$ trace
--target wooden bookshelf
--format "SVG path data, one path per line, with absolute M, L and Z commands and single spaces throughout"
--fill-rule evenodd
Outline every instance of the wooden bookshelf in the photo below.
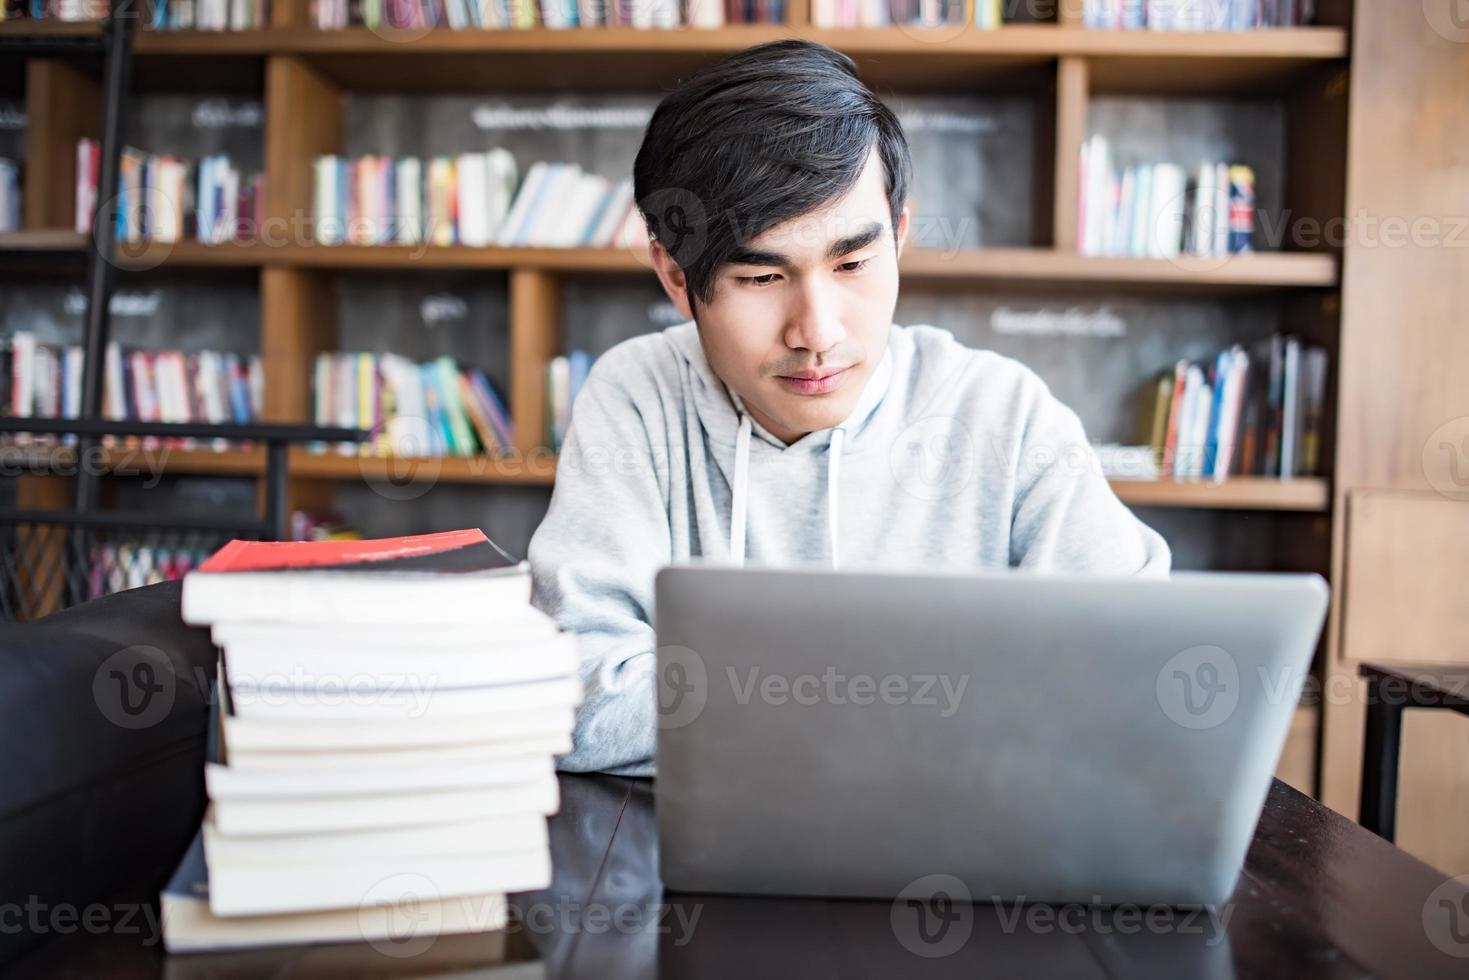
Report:
M 900 270 L 906 281 L 924 283 L 981 282 L 1028 287 L 1118 288 L 1131 292 L 1184 293 L 1198 295 L 1271 290 L 1334 288 L 1338 281 L 1338 263 L 1333 255 L 1310 253 L 1248 253 L 1221 259 L 1204 259 L 1188 256 L 1165 260 L 1095 257 L 1052 249 L 966 249 L 951 251 L 911 247 L 900 260 Z M 234 242 L 215 245 L 188 241 L 173 243 L 120 243 L 119 266 L 132 269 L 278 266 L 345 271 L 478 270 L 486 271 L 539 270 L 562 273 L 647 275 L 651 269 L 646 253 L 610 248 L 554 248 L 405 245 L 268 245 L 255 242 Z M 15 246 L 0 234 L 0 249 L 85 248 L 84 237 L 61 232 L 18 233 Z
M 80 252 L 87 247 L 88 240 L 86 236 L 64 229 L 31 229 L 9 232 L 0 232 L 0 252 Z
M 851 54 L 873 86 L 912 91 L 951 91 L 973 86 L 1022 84 L 1069 56 L 1090 61 L 1104 90 L 1169 92 L 1264 92 L 1314 65 L 1346 57 L 1348 36 L 1344 27 L 1324 27 L 1212 33 L 1099 31 L 1058 24 L 1014 24 L 995 30 L 935 28 L 819 29 L 804 25 L 732 25 L 718 29 L 640 30 L 628 28 L 573 30 L 439 30 L 401 34 L 358 27 L 320 32 L 307 26 L 231 32 L 141 31 L 137 46 L 142 77 L 174 58 L 205 72 L 230 72 L 229 61 L 296 55 L 341 86 L 356 91 L 573 91 L 607 87 L 608 78 L 626 90 L 663 89 L 714 57 L 778 38 L 801 37 L 827 44 Z M 557 58 L 556 71 L 544 71 L 545 58 Z
M 1148 506 L 1232 510 L 1294 511 L 1324 514 L 1330 508 L 1329 482 L 1319 478 L 1300 478 L 1285 480 L 1256 477 L 1232 477 L 1220 482 L 1159 480 L 1155 481 L 1112 480 L 1111 484 L 1121 500 L 1132 506 Z
M 503 457 L 433 457 L 419 458 L 349 455 L 293 447 L 289 455 L 291 474 L 302 479 L 501 485 L 551 486 L 555 479 L 556 457 L 543 448 Z M 1326 512 L 1330 500 L 1327 480 L 1312 478 L 1285 480 L 1235 476 L 1222 482 L 1112 479 L 1110 483 L 1119 498 L 1130 505 L 1218 510 L 1257 510 Z M 264 472 L 264 453 L 260 448 L 225 450 L 133 447 L 108 450 L 101 453 L 101 464 L 112 474 L 122 476 L 158 475 L 262 476 Z M 75 465 L 75 453 L 68 448 L 36 448 L 0 446 L 0 465 L 40 472 L 48 470 L 66 471 Z

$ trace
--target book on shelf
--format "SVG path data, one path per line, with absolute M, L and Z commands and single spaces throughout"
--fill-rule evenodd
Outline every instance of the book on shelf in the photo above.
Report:
M 190 239 L 208 243 L 254 239 L 264 220 L 264 173 L 244 173 L 232 165 L 227 155 L 215 154 L 192 161 L 171 155 L 150 154 L 125 146 L 120 157 L 116 236 L 119 241 L 177 242 Z M 89 235 L 97 208 L 100 145 L 89 137 L 78 140 L 75 231 Z
M 1083 0 L 1083 25 L 1090 28 L 1133 30 L 1226 31 L 1305 26 L 1314 21 L 1314 0 Z
M 559 453 L 570 423 L 572 407 L 590 369 L 592 359 L 584 350 L 572 350 L 567 354 L 554 357 L 548 362 L 545 392 L 545 444 L 555 452 Z
M 362 0 L 361 4 L 342 0 L 311 0 L 310 19 L 315 28 L 327 30 L 358 26 L 404 30 L 443 29 L 594 29 L 608 27 L 629 27 L 642 29 L 717 28 L 730 24 L 785 23 L 786 0 L 577 0 L 409 0 Z
M 209 350 L 186 352 L 175 350 L 125 349 L 111 340 L 104 351 L 102 415 L 105 420 L 185 423 L 246 424 L 260 417 L 263 388 L 263 370 L 259 356 Z M 13 418 L 76 418 L 80 417 L 85 351 L 80 345 L 40 344 L 32 331 L 15 331 L 7 345 L 0 349 L 0 411 Z M 103 439 L 103 446 L 115 445 L 225 450 L 231 447 L 225 440 L 214 440 L 206 447 L 191 437 L 154 437 L 118 439 L 110 436 Z M 16 444 L 76 444 L 75 436 L 53 437 L 17 433 L 14 438 Z
M 0 232 L 11 232 L 19 230 L 21 226 L 21 208 L 22 204 L 20 174 L 20 164 L 16 161 L 0 157 Z
M 1183 360 L 1144 387 L 1138 419 L 1138 439 L 1151 447 L 1163 477 L 1221 481 L 1233 475 L 1287 478 L 1321 476 L 1327 365 L 1325 348 L 1303 345 L 1298 337 L 1277 335 L 1246 347 L 1238 344 L 1199 364 Z
M 269 25 L 269 0 L 145 0 L 138 9 L 142 18 L 141 27 L 151 30 L 222 30 L 263 28 Z M 50 20 L 72 22 L 103 20 L 112 12 L 109 0 L 0 0 L 0 22 L 9 19 Z
M 1003 25 L 1003 0 L 813 0 L 811 7 L 812 26 L 819 28 L 870 28 L 900 25 L 922 28 L 933 28 L 972 24 L 981 29 L 994 29 Z
M 500 455 L 513 449 L 516 438 L 502 394 L 481 369 L 461 367 L 447 354 L 421 364 L 396 354 L 360 352 L 322 352 L 316 356 L 313 373 L 313 417 L 317 424 L 346 426 L 370 430 L 374 437 L 365 443 L 339 443 L 335 450 L 342 455 L 425 457 Z M 313 443 L 310 448 L 318 453 L 328 451 L 326 444 Z
M 1109 139 L 1096 133 L 1082 147 L 1078 239 L 1085 255 L 1172 259 L 1185 254 L 1203 257 L 1219 257 L 1251 251 L 1255 227 L 1255 176 L 1250 166 L 1201 162 L 1190 176 L 1181 165 L 1169 162 L 1143 163 L 1117 169 Z
M 644 243 L 647 237 L 640 213 L 633 203 L 631 178 L 613 181 L 569 163 L 540 161 L 532 164 L 521 179 L 514 157 L 502 147 L 487 151 L 429 158 L 367 155 L 350 159 L 333 155 L 317 157 L 313 169 L 313 224 L 316 242 L 329 245 L 420 244 L 473 246 L 596 247 Z
M 560 806 L 553 757 L 570 749 L 574 708 L 581 698 L 575 641 L 530 604 L 530 569 L 495 546 L 477 529 L 387 539 L 280 543 L 233 541 L 183 580 L 183 621 L 208 628 L 221 653 L 205 776 L 208 805 L 199 837 L 163 896 L 166 947 L 171 951 L 374 938 L 399 916 L 435 907 L 437 932 L 495 930 L 504 926 L 504 893 L 547 887 L 551 871 L 546 818 Z

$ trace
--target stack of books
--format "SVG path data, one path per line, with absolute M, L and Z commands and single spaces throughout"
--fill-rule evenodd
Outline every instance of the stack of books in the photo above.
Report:
M 375 438 L 366 443 L 342 443 L 336 448 L 340 455 L 363 455 L 421 457 L 500 455 L 511 451 L 516 436 L 503 397 L 485 373 L 477 368 L 461 370 L 448 354 L 420 365 L 400 355 L 362 352 L 323 352 L 316 357 L 314 375 L 314 419 L 319 426 L 339 425 L 370 430 Z M 326 452 L 325 444 L 312 444 L 313 451 Z
M 147 25 L 156 30 L 238 30 L 261 29 L 269 26 L 269 0 L 151 0 L 151 4 L 145 0 L 144 9 L 152 8 L 152 16 Z
M 1212 361 L 1196 364 L 1183 359 L 1145 388 L 1139 420 L 1140 435 L 1151 446 L 1161 474 L 1180 479 L 1206 478 L 1217 481 L 1233 475 L 1287 478 L 1321 475 L 1327 359 L 1325 348 L 1304 346 L 1297 337 L 1277 335 L 1254 344 L 1248 352 L 1240 344 L 1218 354 Z
M 186 353 L 178 350 L 125 349 L 112 340 L 104 351 L 103 415 L 105 419 L 179 423 L 244 424 L 260 417 L 263 394 L 263 369 L 259 356 L 204 350 Z M 85 352 L 80 345 L 40 344 L 32 331 L 15 331 L 8 346 L 0 349 L 0 412 L 16 418 L 78 418 L 80 411 Z M 141 439 L 145 447 L 201 448 L 193 438 Z M 220 451 L 231 447 L 225 440 L 214 440 L 209 447 Z M 15 437 L 18 444 L 30 441 L 24 433 Z M 37 444 L 54 441 L 54 437 L 37 438 Z M 113 437 L 105 437 L 104 445 L 113 445 Z M 76 440 L 68 435 L 63 441 L 69 445 Z
M 474 529 L 390 539 L 275 543 L 232 541 L 184 579 L 181 615 L 188 624 L 208 626 L 221 653 L 216 736 L 204 778 L 209 801 L 199 838 L 162 897 L 165 946 L 172 951 L 317 941 L 404 940 L 426 924 L 437 934 L 498 929 L 505 921 L 506 893 L 548 887 L 551 871 L 546 819 L 560 804 L 552 757 L 570 749 L 574 709 L 580 698 L 574 638 L 530 605 L 530 571 Z
M 1173 258 L 1185 254 L 1214 258 L 1251 251 L 1255 229 L 1256 196 L 1254 171 L 1248 166 L 1209 162 L 1199 163 L 1191 178 L 1184 168 L 1174 163 L 1140 164 L 1116 170 L 1107 138 L 1097 133 L 1084 144 L 1081 157 L 1081 179 L 1078 234 L 1084 254 L 1144 258 Z
M 316 242 L 332 245 L 418 244 L 484 246 L 593 247 L 647 241 L 640 215 L 634 205 L 631 178 L 614 182 L 569 163 L 536 162 L 519 181 L 515 158 L 502 147 L 489 150 L 428 159 L 368 155 L 352 159 L 329 155 L 316 158 L 314 168 L 313 218 Z
M 19 230 L 21 223 L 21 203 L 20 166 L 18 162 L 0 157 L 0 232 L 7 232 Z
M 90 549 L 87 581 L 88 599 L 117 592 L 181 578 L 208 559 L 208 551 L 199 548 L 182 546 L 170 547 L 139 538 L 130 540 L 120 539 L 98 544 Z
M 396 0 L 362 0 L 361 4 L 344 0 L 311 0 L 311 19 L 317 29 L 337 29 L 353 26 L 410 30 L 434 28 L 463 29 L 550 29 L 628 27 L 644 29 L 717 28 L 729 23 L 785 23 L 785 0 L 553 0 Z
M 116 236 L 121 241 L 175 242 L 190 239 L 210 244 L 255 238 L 263 223 L 265 186 L 263 173 L 246 174 L 231 165 L 228 155 L 218 154 L 191 161 L 169 155 L 148 154 L 130 147 L 123 150 L 120 162 Z M 75 231 L 90 234 L 98 204 L 97 195 L 100 165 L 100 144 L 85 137 L 77 145 Z
M 1083 24 L 1091 28 L 1208 31 L 1244 30 L 1262 28 L 1306 26 L 1314 19 L 1314 0 L 1084 0 Z
M 1003 5 L 1001 0 L 812 0 L 811 11 L 813 27 L 825 28 L 881 27 L 895 25 L 929 28 L 963 25 L 971 21 L 979 29 L 994 29 L 1003 25 Z

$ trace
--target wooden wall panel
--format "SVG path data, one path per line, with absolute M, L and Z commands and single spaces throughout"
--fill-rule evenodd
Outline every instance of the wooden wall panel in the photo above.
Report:
M 1364 643 L 1412 645 L 1428 651 L 1448 649 L 1463 638 L 1421 631 L 1374 597 L 1369 584 L 1357 587 L 1348 573 L 1348 562 L 1361 563 L 1360 550 L 1390 549 L 1395 569 L 1426 562 L 1414 575 L 1423 581 L 1454 566 L 1451 541 L 1432 541 L 1431 530 L 1453 523 L 1452 512 L 1432 506 L 1393 505 L 1402 511 L 1357 526 L 1350 501 L 1373 489 L 1439 493 L 1446 503 L 1454 494 L 1452 453 L 1438 449 L 1446 441 L 1468 450 L 1461 437 L 1469 435 L 1469 330 L 1463 329 L 1463 311 L 1469 308 L 1469 167 L 1465 167 L 1464 136 L 1469 127 L 1469 45 L 1436 32 L 1420 4 L 1356 0 L 1353 16 L 1346 206 L 1348 236 L 1344 253 L 1334 492 L 1333 582 L 1346 584 L 1345 600 L 1333 603 L 1324 723 L 1322 800 L 1355 818 L 1360 780 L 1363 703 L 1354 658 L 1365 653 Z M 1432 754 L 1451 749 L 1431 724 L 1422 730 L 1428 746 L 1405 742 L 1399 814 L 1400 843 L 1428 862 L 1454 873 L 1469 871 L 1463 848 L 1440 843 L 1469 825 L 1469 772 L 1452 764 L 1430 765 Z M 1379 521 L 1402 522 L 1406 540 L 1386 544 Z M 1396 641 L 1370 625 L 1379 619 L 1406 630 Z

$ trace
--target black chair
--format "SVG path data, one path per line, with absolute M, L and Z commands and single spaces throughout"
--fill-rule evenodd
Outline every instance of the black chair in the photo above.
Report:
M 1358 671 L 1367 681 L 1367 710 L 1359 817 L 1361 825 L 1389 841 L 1394 841 L 1399 757 L 1403 711 L 1408 708 L 1447 709 L 1469 716 L 1469 665 L 1410 665 L 1363 662 Z

